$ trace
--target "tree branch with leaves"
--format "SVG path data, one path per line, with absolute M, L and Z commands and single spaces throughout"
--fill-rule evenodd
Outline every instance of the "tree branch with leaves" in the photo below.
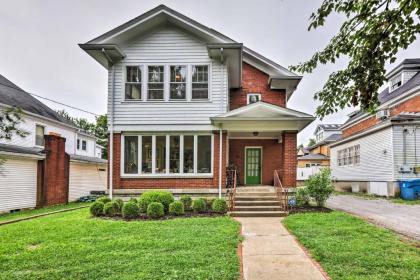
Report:
M 316 114 L 322 118 L 341 109 L 351 106 L 358 106 L 365 111 L 373 112 L 378 104 L 378 90 L 386 81 L 385 64 L 395 62 L 397 51 L 405 49 L 416 40 L 416 36 L 420 31 L 420 0 L 324 0 L 320 8 L 310 16 L 309 31 L 324 26 L 327 18 L 334 13 L 343 14 L 346 18 L 339 31 L 324 49 L 315 53 L 308 61 L 289 67 L 294 71 L 302 73 L 311 73 L 321 64 L 334 63 L 338 58 L 345 57 L 349 59 L 347 68 L 332 73 L 321 90 L 315 93 L 315 99 L 320 101 L 321 105 L 317 107 Z

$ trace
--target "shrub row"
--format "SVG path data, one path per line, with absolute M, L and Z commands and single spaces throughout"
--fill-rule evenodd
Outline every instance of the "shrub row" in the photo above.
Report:
M 191 196 L 185 195 L 181 196 L 179 201 L 175 201 L 173 196 L 170 192 L 164 191 L 147 191 L 140 196 L 138 200 L 131 198 L 128 202 L 124 203 L 121 199 L 111 200 L 107 197 L 100 197 L 90 206 L 90 211 L 93 216 L 105 216 L 112 217 L 120 214 L 127 219 L 131 219 L 139 217 L 140 213 L 146 213 L 148 217 L 155 219 L 163 217 L 166 214 L 177 216 L 184 215 L 186 210 L 192 210 L 197 213 L 205 213 L 209 209 L 217 213 L 227 213 L 227 204 L 225 200 L 221 199 L 208 199 L 200 198 L 193 200 Z

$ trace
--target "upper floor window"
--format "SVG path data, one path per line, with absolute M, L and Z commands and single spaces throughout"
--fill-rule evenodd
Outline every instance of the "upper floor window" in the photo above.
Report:
M 87 141 L 86 140 L 82 140 L 82 150 L 85 151 L 87 150 Z
M 45 142 L 44 137 L 45 131 L 45 127 L 41 125 L 36 125 L 35 145 L 38 146 L 44 146 Z
M 136 66 L 127 66 L 126 69 L 126 74 L 125 95 L 125 99 L 128 100 L 137 100 L 141 99 L 141 71 L 140 67 Z
M 402 75 L 400 74 L 390 80 L 390 91 L 392 91 L 398 88 L 402 85 Z
M 164 66 L 148 66 L 148 100 L 163 100 L 164 98 Z
M 77 148 L 79 151 L 80 147 L 80 139 L 77 139 Z
M 249 93 L 251 94 L 247 94 L 247 104 L 250 104 L 255 103 L 261 100 L 261 94 L 255 93 Z
M 186 82 L 187 70 L 186 66 L 171 66 L 170 69 L 170 99 L 179 100 L 185 100 L 186 98 Z
M 208 90 L 209 92 L 208 83 L 208 65 L 196 65 L 192 66 L 192 98 L 193 100 L 200 99 L 208 99 Z

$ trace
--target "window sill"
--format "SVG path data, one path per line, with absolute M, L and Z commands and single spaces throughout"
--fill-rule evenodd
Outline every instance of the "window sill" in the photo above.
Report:
M 202 173 L 204 174 L 121 174 L 120 178 L 153 178 L 157 179 L 162 178 L 173 178 L 177 179 L 188 178 L 213 178 L 213 174 L 208 174 Z
M 120 102 L 123 104 L 142 103 L 149 104 L 153 104 L 172 103 L 211 103 L 211 100 L 207 99 L 206 100 L 202 99 L 204 100 L 167 100 L 169 101 L 161 100 L 124 100 Z

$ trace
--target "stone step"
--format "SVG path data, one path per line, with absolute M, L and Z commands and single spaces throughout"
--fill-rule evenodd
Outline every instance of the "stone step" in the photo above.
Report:
M 229 215 L 233 217 L 283 217 L 287 215 L 287 213 L 283 211 L 231 211 L 233 212 L 229 212 Z
M 235 201 L 278 201 L 278 200 L 277 196 L 248 196 L 236 195 L 235 197 Z
M 254 212 L 261 211 L 259 212 L 274 211 L 282 211 L 282 209 L 279 205 L 275 206 L 241 206 L 235 205 L 234 211 L 247 211 Z
M 235 207 L 236 205 L 239 206 L 275 206 L 279 205 L 279 202 L 276 200 L 271 200 L 267 201 L 236 201 L 235 203 Z
M 238 193 L 251 192 L 275 192 L 275 188 L 273 187 L 267 186 L 269 187 L 240 187 L 236 188 L 236 192 Z
M 239 196 L 276 196 L 276 193 L 274 192 L 236 192 L 236 195 Z

